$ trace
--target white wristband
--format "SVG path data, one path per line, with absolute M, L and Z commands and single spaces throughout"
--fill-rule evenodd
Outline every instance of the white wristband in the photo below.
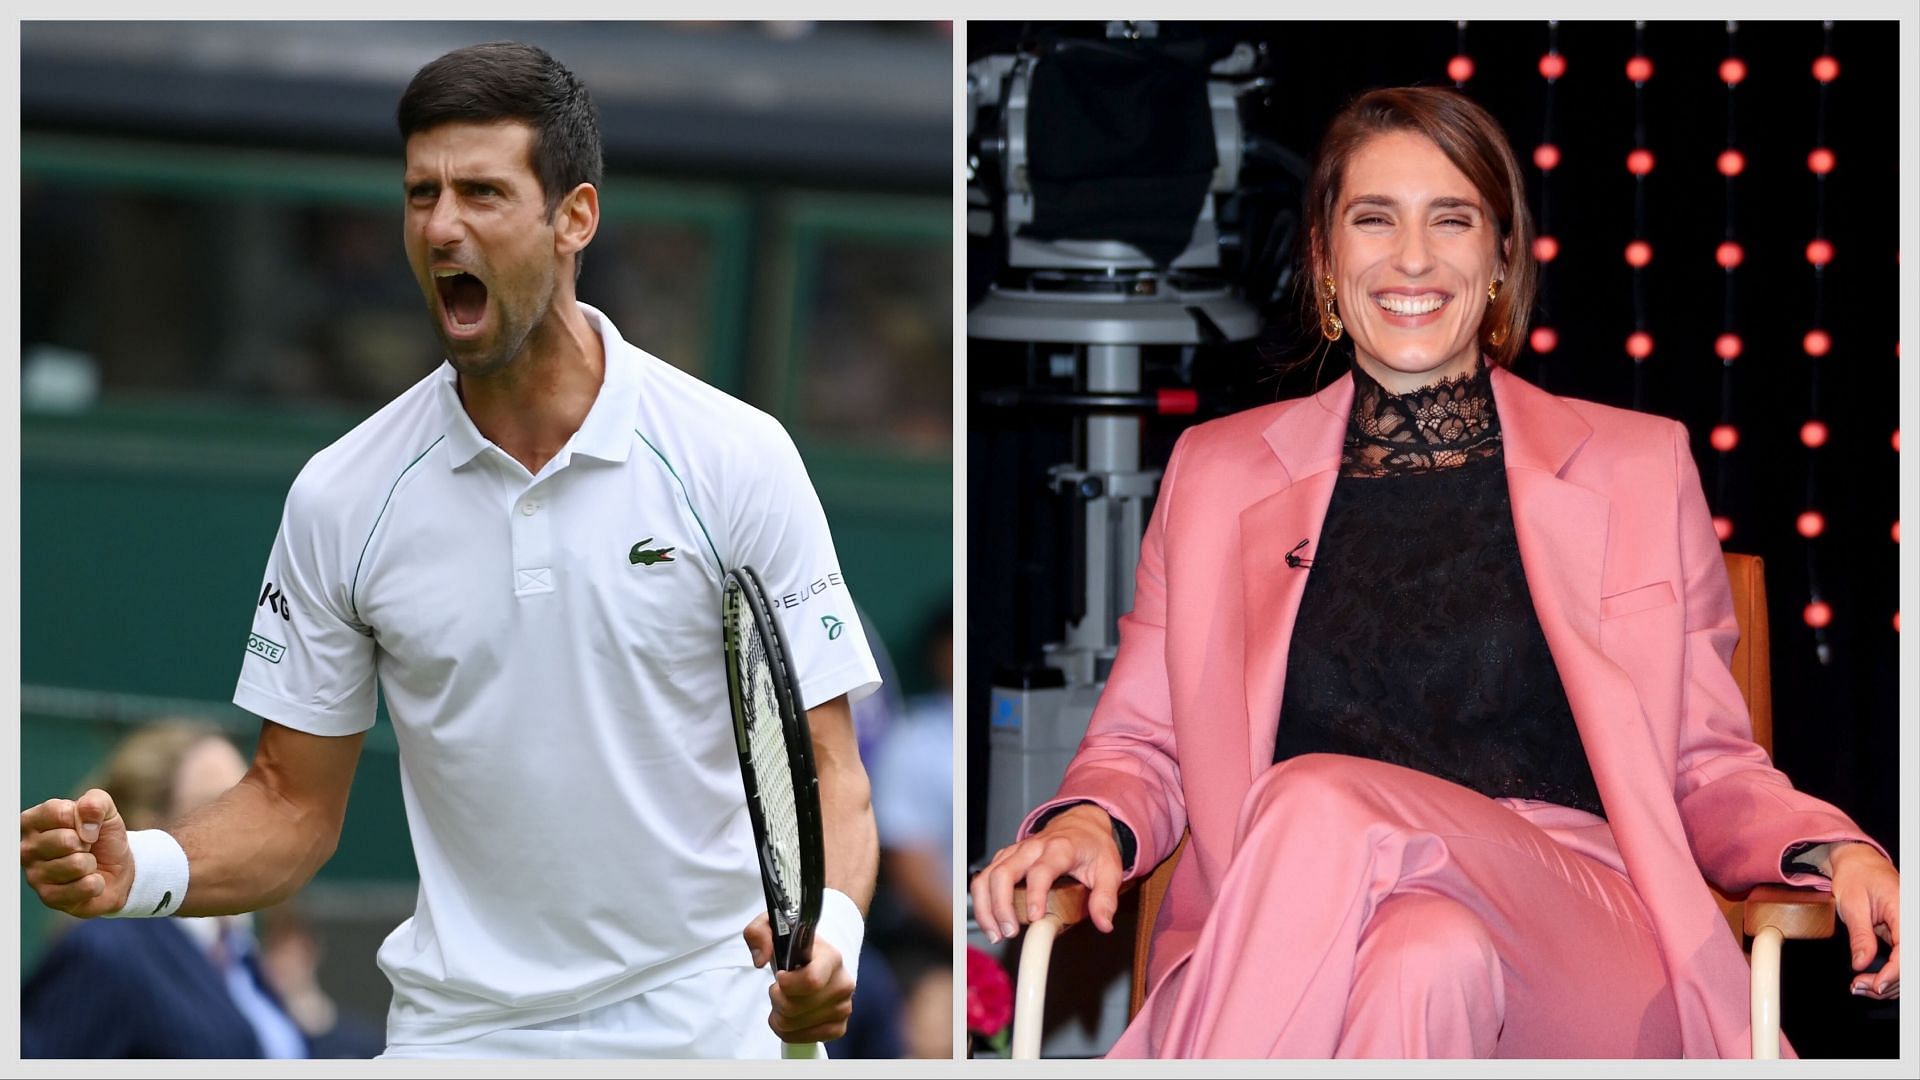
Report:
M 815 930 L 816 937 L 830 942 L 840 951 L 845 969 L 857 985 L 859 957 L 864 937 L 864 919 L 854 901 L 843 892 L 833 889 L 825 889 L 823 896 L 820 917 Z
M 173 916 L 184 901 L 188 883 L 188 860 L 183 848 L 169 833 L 158 829 L 132 831 L 127 834 L 134 874 L 128 898 L 122 908 L 105 917 L 124 918 Z

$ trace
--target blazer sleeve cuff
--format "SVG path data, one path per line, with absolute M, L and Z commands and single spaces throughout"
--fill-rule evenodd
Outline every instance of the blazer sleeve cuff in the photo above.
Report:
M 1882 845 L 1863 834 L 1855 832 L 1825 834 L 1803 838 L 1784 845 L 1779 859 L 1780 879 L 1782 883 L 1795 886 L 1830 889 L 1830 878 L 1809 868 L 1800 870 L 1794 867 L 1806 865 L 1793 863 L 1792 856 L 1805 848 L 1826 844 L 1849 843 L 1863 843 L 1871 847 L 1891 862 L 1891 855 Z
M 1131 868 L 1137 856 L 1137 840 L 1131 828 L 1109 812 L 1111 826 L 1114 838 L 1119 849 L 1123 872 Z M 1087 800 L 1077 800 L 1053 806 L 1033 818 L 1030 832 L 1038 832 L 1056 815 L 1078 805 L 1095 805 Z
M 1094 796 L 1061 796 L 1042 804 L 1029 813 L 1017 831 L 1016 840 L 1028 838 L 1056 814 L 1075 805 L 1090 804 L 1100 807 L 1113 821 L 1124 870 L 1123 880 L 1133 879 L 1140 864 L 1139 854 L 1141 833 L 1117 803 L 1105 798 Z

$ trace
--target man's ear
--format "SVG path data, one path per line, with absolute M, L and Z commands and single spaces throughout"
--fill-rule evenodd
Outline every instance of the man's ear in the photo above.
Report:
M 600 216 L 597 188 L 590 183 L 580 183 L 564 197 L 556 210 L 554 219 L 556 255 L 576 255 L 588 245 L 596 234 Z

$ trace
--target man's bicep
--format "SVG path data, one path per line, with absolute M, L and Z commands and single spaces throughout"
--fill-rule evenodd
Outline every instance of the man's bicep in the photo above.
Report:
M 365 732 L 342 735 L 316 735 L 268 720 L 263 724 L 250 776 L 274 795 L 289 802 L 301 811 L 326 815 L 337 823 L 344 819 L 344 812 L 365 739 Z
M 254 910 L 285 900 L 306 884 L 338 847 L 363 735 L 317 736 L 270 722 L 263 725 L 252 766 L 238 784 L 209 804 L 184 816 L 168 829 L 187 856 L 192 873 L 181 914 L 222 915 Z
M 829 758 L 835 761 L 850 759 L 857 762 L 859 758 L 858 744 L 848 697 L 843 694 L 807 710 L 808 727 L 815 753 L 817 767 L 827 768 Z
M 870 905 L 878 868 L 878 843 L 872 814 L 870 784 L 861 761 L 849 701 L 843 693 L 807 711 L 820 792 L 826 886 L 845 895 L 862 914 Z M 847 937 L 834 937 L 839 931 L 822 930 L 822 937 L 845 945 Z

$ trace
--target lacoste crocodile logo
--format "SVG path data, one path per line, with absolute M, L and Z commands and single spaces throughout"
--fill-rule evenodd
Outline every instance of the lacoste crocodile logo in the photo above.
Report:
M 652 543 L 654 538 L 650 537 L 634 544 L 628 555 L 631 564 L 650 566 L 660 563 L 674 561 L 671 554 L 674 548 L 670 547 L 655 549 L 649 549 L 645 546 Z

